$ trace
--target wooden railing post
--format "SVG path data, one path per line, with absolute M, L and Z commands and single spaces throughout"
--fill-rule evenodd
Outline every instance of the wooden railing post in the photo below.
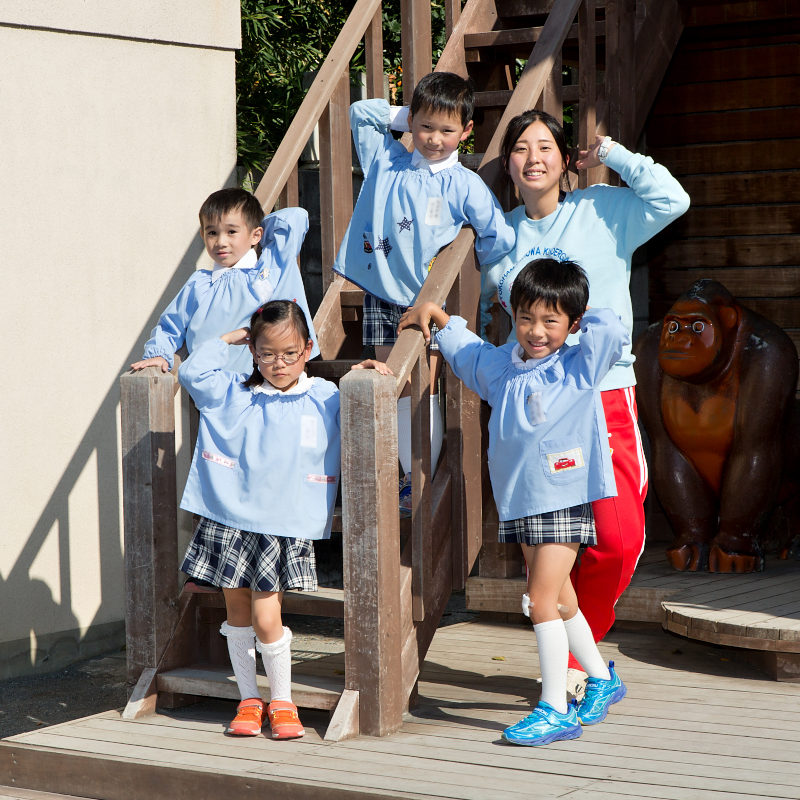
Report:
M 579 44 L 579 149 L 585 151 L 594 142 L 596 126 L 596 49 L 595 0 L 582 0 L 578 14 Z M 587 188 L 592 181 L 588 170 L 581 170 L 578 174 L 579 188 Z
M 447 370 L 447 464 L 451 479 L 453 589 L 463 589 L 472 566 L 478 556 L 482 541 L 481 446 L 480 399 L 457 379 L 451 370 Z M 447 312 L 467 318 L 468 328 L 474 332 L 480 332 L 480 273 L 473 248 L 464 260 L 460 273 L 447 299 Z
M 413 618 L 415 622 L 425 620 L 425 602 L 431 591 L 431 583 L 433 554 L 431 536 L 431 485 L 430 406 L 430 376 L 424 349 L 418 357 L 411 375 L 412 502 L 412 594 Z
M 427 0 L 401 0 L 401 34 L 403 78 L 402 76 L 403 101 L 406 105 L 410 104 L 414 88 L 423 76 L 431 72 L 432 60 L 431 6 Z
M 458 24 L 461 14 L 461 0 L 445 0 L 445 19 L 446 39 L 449 39 L 454 29 Z
M 563 88 L 562 65 L 562 55 L 560 51 L 553 56 L 553 65 L 545 83 L 539 102 L 537 103 L 537 107 L 555 117 L 560 124 L 563 124 Z
M 130 692 L 144 669 L 155 669 L 177 622 L 178 573 L 178 539 L 174 400 L 178 379 L 152 367 L 137 373 L 127 373 L 120 377 L 126 598 L 125 602 L 128 685 Z
M 383 51 L 382 20 L 382 6 L 379 5 L 371 23 L 366 31 L 364 39 L 367 89 L 367 95 L 369 99 L 384 98 L 384 74 Z
M 372 370 L 358 370 L 348 374 L 340 381 L 341 403 L 344 568 L 345 618 L 345 684 L 347 689 L 359 691 L 359 732 L 373 736 L 383 736 L 398 730 L 402 726 L 403 698 L 401 662 L 399 514 L 397 503 L 397 392 L 395 379 Z
M 321 257 L 324 293 L 333 280 L 332 266 L 352 215 L 353 205 L 351 138 L 349 119 L 350 94 L 349 68 L 340 74 L 336 88 L 319 122 L 320 162 Z

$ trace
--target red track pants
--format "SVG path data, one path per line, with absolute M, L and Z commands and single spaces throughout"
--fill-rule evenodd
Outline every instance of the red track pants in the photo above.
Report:
M 648 473 L 638 426 L 634 387 L 601 392 L 618 495 L 592 503 L 595 520 L 598 544 L 582 553 L 580 567 L 576 564 L 571 576 L 578 598 L 579 605 L 598 643 L 605 635 L 615 621 L 614 605 L 629 584 L 644 546 L 644 499 L 647 493 Z M 581 668 L 577 660 L 570 653 L 569 668 Z

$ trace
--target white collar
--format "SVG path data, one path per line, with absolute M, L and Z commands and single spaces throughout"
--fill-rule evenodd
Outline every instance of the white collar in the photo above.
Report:
M 218 280 L 225 271 L 229 269 L 250 269 L 256 265 L 258 258 L 255 249 L 251 248 L 238 262 L 230 267 L 226 267 L 215 264 L 211 273 L 211 280 L 212 284 Z
M 253 393 L 262 393 L 269 396 L 278 394 L 287 395 L 303 394 L 312 388 L 315 381 L 314 377 L 309 378 L 304 371 L 300 376 L 296 385 L 290 389 L 283 391 L 274 387 L 265 379 L 263 383 L 259 386 L 251 386 L 250 388 Z
M 542 359 L 537 359 L 529 358 L 524 362 L 522 358 L 524 351 L 521 345 L 517 344 L 512 350 L 511 355 L 512 364 L 518 369 L 525 370 L 533 369 L 547 364 L 557 356 L 559 351 L 557 351 Z
M 442 170 L 458 164 L 458 150 L 454 151 L 446 159 L 433 161 L 427 159 L 415 148 L 412 154 L 411 161 L 412 167 L 420 169 L 428 169 L 431 173 L 435 174 Z

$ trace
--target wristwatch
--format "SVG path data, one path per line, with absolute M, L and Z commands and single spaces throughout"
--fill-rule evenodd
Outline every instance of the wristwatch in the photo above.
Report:
M 598 153 L 598 157 L 601 163 L 605 163 L 607 157 L 610 149 L 614 142 L 610 136 L 606 136 L 600 146 Z

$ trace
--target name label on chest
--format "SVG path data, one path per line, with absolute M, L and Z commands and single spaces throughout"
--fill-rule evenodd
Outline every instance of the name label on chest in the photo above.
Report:
M 235 460 L 224 457 L 218 454 L 213 453 L 207 450 L 203 450 L 202 455 L 203 459 L 227 468 L 233 469 L 237 466 Z
M 336 477 L 334 476 L 322 475 L 308 474 L 306 480 L 309 482 L 314 483 L 331 484 L 336 483 Z
M 582 448 L 578 447 L 566 451 L 555 453 L 548 453 L 546 456 L 551 474 L 557 474 L 571 470 L 581 468 L 585 466 L 585 462 L 582 453 Z
M 528 397 L 526 401 L 528 412 L 529 421 L 532 426 L 538 425 L 545 422 L 546 418 L 543 407 L 542 398 L 542 392 L 532 392 Z
M 317 445 L 317 418 L 312 416 L 303 415 L 301 418 L 301 447 L 306 447 L 315 448 Z
M 428 200 L 425 220 L 425 224 L 430 225 L 438 225 L 441 223 L 442 205 L 443 201 L 442 197 L 429 197 Z

